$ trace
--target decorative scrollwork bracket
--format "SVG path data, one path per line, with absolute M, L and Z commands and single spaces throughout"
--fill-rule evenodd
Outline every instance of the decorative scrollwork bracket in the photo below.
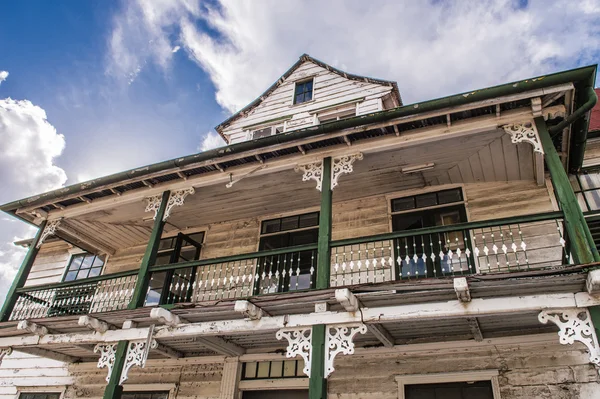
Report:
M 357 160 L 363 160 L 363 153 L 356 153 L 356 154 L 341 156 L 332 158 L 331 179 L 331 189 L 333 190 L 338 184 L 339 178 L 344 174 L 348 174 L 353 172 L 353 163 Z M 309 164 L 297 165 L 295 169 L 298 172 L 303 172 L 302 181 L 316 180 L 317 184 L 316 186 L 317 190 L 322 191 L 323 165 L 323 161 L 318 161 Z
M 0 348 L 0 364 L 1 366 L 4 357 L 11 354 L 13 350 L 12 347 L 3 347 L 5 348 Z
M 354 354 L 355 345 L 353 341 L 354 337 L 359 333 L 364 334 L 367 332 L 367 328 L 365 324 L 351 324 L 347 325 L 326 325 L 325 352 L 325 379 L 335 370 L 334 365 L 335 357 L 340 353 L 346 355 Z
M 540 138 L 537 130 L 532 122 L 526 122 L 518 124 L 509 124 L 503 126 L 504 131 L 511 136 L 511 142 L 515 144 L 526 142 L 530 143 L 534 147 L 534 151 L 539 153 L 544 154 Z
M 108 372 L 107 376 L 105 380 L 109 383 L 115 361 L 117 343 L 109 343 L 107 344 L 97 344 L 94 348 L 94 353 L 100 353 L 100 357 L 97 364 L 97 368 L 107 368 Z
M 185 189 L 177 190 L 170 193 L 163 218 L 163 222 L 167 220 L 173 207 L 178 206 L 182 206 L 187 195 L 196 193 L 193 187 L 189 187 L 191 188 Z M 146 198 L 147 204 L 145 211 L 148 212 L 154 212 L 153 220 L 156 220 L 162 201 L 162 194 Z
M 312 347 L 312 327 L 305 327 L 303 328 L 292 328 L 279 330 L 276 334 L 278 340 L 285 338 L 288 342 L 286 357 L 290 358 L 294 358 L 299 355 L 304 359 L 304 366 L 303 371 L 309 378 L 311 371 Z
M 129 342 L 124 366 L 121 375 L 119 383 L 121 386 L 128 378 L 128 373 L 132 366 L 136 366 L 144 368 L 149 350 L 157 347 L 158 346 L 157 342 L 153 339 L 151 339 L 148 344 L 148 340 L 138 341 Z
M 295 169 L 298 172 L 303 172 L 302 181 L 315 180 L 317 182 L 316 189 L 320 191 L 322 190 L 323 165 L 322 160 L 317 162 L 301 165 L 297 165 Z
M 48 222 L 44 229 L 36 246 L 36 248 L 40 248 L 44 241 L 50 236 L 55 234 L 57 228 L 61 222 L 62 219 L 56 219 L 54 220 L 48 221 Z
M 593 324 L 589 312 L 586 308 L 569 308 L 565 309 L 545 310 L 538 315 L 539 322 L 546 324 L 550 321 L 559 327 L 559 340 L 562 345 L 572 344 L 576 341 L 585 345 L 588 349 L 590 362 L 595 365 L 600 367 L 600 348 Z

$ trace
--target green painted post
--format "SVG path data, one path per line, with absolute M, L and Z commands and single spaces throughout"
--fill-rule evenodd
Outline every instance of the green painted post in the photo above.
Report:
M 331 157 L 323 158 L 322 185 L 319 224 L 318 249 L 316 284 L 316 289 L 324 289 L 329 287 L 330 277 L 331 250 L 330 248 L 332 225 L 332 201 L 331 178 L 331 172 L 332 162 Z
M 43 221 L 40 225 L 37 233 L 31 243 L 27 253 L 15 278 L 8 292 L 0 314 L 0 321 L 8 321 L 18 298 L 16 290 L 23 287 L 27 279 L 38 252 L 40 250 L 37 247 L 44 229 L 46 227 L 47 221 Z
M 330 245 L 331 241 L 332 221 L 332 202 L 331 175 L 332 159 L 329 157 L 323 159 L 321 202 L 319 225 L 318 250 L 316 288 L 321 289 L 329 288 L 330 282 L 330 274 L 331 252 Z M 312 334 L 311 375 L 309 381 L 309 399 L 327 399 L 327 380 L 325 377 L 325 343 L 326 325 L 316 325 L 312 327 Z
M 145 253 L 141 262 L 137 278 L 134 292 L 130 303 L 128 307 L 130 309 L 135 309 L 143 306 L 150 279 L 148 271 L 149 267 L 155 264 L 159 246 L 164 226 L 163 218 L 170 195 L 170 191 L 164 191 L 161 202 L 146 249 Z
M 567 175 L 553 143 L 545 122 L 542 117 L 535 118 L 535 123 L 545 155 L 546 164 L 550 173 L 556 196 L 564 215 L 565 224 L 568 236 L 570 240 L 572 252 L 575 263 L 580 264 L 585 264 L 600 260 L 600 256 L 593 241 L 592 237 Z
M 128 346 L 128 341 L 119 341 L 116 348 L 115 359 L 109 381 L 106 387 L 104 392 L 103 399 L 120 399 L 123 391 L 123 387 L 119 383 L 121 375 L 125 362 Z
M 325 341 L 326 325 L 316 325 L 312 327 L 312 343 L 311 366 L 311 373 L 309 381 L 309 399 L 327 399 L 327 380 L 325 377 Z

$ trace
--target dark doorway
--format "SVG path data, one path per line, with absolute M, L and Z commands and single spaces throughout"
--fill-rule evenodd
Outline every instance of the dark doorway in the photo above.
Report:
M 267 391 L 247 391 L 243 392 L 242 399 L 308 399 L 309 397 L 308 390 L 269 390 Z
M 455 383 L 433 384 L 409 385 L 405 387 L 405 398 L 408 399 L 493 399 L 493 393 L 492 386 L 490 381 L 480 381 L 471 383 L 465 382 Z

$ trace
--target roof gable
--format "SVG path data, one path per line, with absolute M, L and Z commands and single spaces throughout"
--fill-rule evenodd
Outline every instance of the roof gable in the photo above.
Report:
M 279 88 L 300 68 L 308 62 L 325 69 L 346 79 L 392 87 L 391 92 L 400 107 L 402 102 L 398 87 L 396 82 L 372 78 L 348 73 L 333 67 L 304 53 L 295 64 L 289 69 L 272 85 L 262 94 L 252 102 L 220 124 L 215 127 L 216 131 L 227 140 L 222 133 L 223 129 L 239 118 L 243 117 L 249 114 L 258 107 L 271 95 Z M 295 79 L 302 78 L 301 73 L 293 77 Z

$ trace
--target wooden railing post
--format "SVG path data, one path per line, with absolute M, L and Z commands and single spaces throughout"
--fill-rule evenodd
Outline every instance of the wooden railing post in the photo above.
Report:
M 135 309 L 143 306 L 150 279 L 149 272 L 149 267 L 155 264 L 159 246 L 165 222 L 163 220 L 166 208 L 170 195 L 170 191 L 165 191 L 162 196 L 161 204 L 156 214 L 151 234 L 142 260 L 140 266 L 135 288 L 128 309 Z
M 575 263 L 580 264 L 585 264 L 600 261 L 600 256 L 594 243 L 592 236 L 571 185 L 569 179 L 553 143 L 545 122 L 542 117 L 535 118 L 535 123 L 545 155 L 545 159 L 555 191 L 557 199 L 564 214 L 565 224 L 571 246 L 572 253 Z
M 38 245 L 45 227 L 46 227 L 47 221 L 43 221 L 40 225 L 38 231 L 30 245 L 27 253 L 8 292 L 0 314 L 0 321 L 8 321 L 15 305 L 18 297 L 17 289 L 21 288 L 24 286 L 39 250 Z
M 111 372 L 109 381 L 106 387 L 104 392 L 103 399 L 120 399 L 124 388 L 120 384 L 120 379 L 125 362 L 129 343 L 128 341 L 119 341 L 116 348 L 115 357 L 113 367 Z
M 332 208 L 331 172 L 332 162 L 331 156 L 323 159 L 322 180 L 321 203 L 319 223 L 316 288 L 321 289 L 329 288 L 330 284 L 331 254 Z M 325 377 L 325 345 L 326 325 L 316 325 L 312 327 L 312 334 L 311 343 L 312 347 L 311 362 L 311 371 L 309 383 L 309 399 L 326 399 L 327 395 L 327 380 Z

